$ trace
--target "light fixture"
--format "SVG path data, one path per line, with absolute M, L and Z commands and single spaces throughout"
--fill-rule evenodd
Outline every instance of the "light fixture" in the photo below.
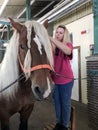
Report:
M 4 9 L 9 1 L 10 0 L 4 0 L 4 1 L 0 9 L 0 17 Z

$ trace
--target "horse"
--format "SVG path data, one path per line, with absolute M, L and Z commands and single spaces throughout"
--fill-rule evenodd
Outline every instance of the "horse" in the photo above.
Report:
M 10 121 L 10 117 L 16 113 L 19 113 L 20 116 L 19 121 L 19 130 L 28 130 L 28 120 L 33 110 L 35 101 L 38 100 L 42 100 L 47 98 L 51 92 L 51 88 L 52 82 L 50 73 L 53 67 L 53 58 L 52 49 L 50 41 L 49 36 L 45 27 L 45 21 L 44 24 L 37 23 L 39 22 L 33 20 L 24 22 L 25 23 L 20 23 L 15 21 L 11 18 L 9 18 L 14 31 L 9 43 L 6 49 L 6 53 L 5 54 L 2 62 L 0 66 L 0 112 L 1 130 L 10 130 L 9 121 Z

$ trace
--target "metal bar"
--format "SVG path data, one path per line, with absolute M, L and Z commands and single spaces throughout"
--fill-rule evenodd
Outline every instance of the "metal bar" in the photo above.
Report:
M 0 31 L 0 41 L 1 39 L 2 31 L 1 33 Z
M 6 25 L 10 25 L 10 22 L 0 21 L 0 24 Z
M 98 70 L 94 70 L 88 69 L 87 71 L 88 75 L 97 76 L 98 74 Z
M 26 8 L 24 8 L 21 13 L 16 17 L 19 18 L 26 12 Z M 36 0 L 32 0 L 30 3 L 31 6 L 35 1 Z M 28 1 L 29 0 L 27 0 L 27 1 Z M 28 15 L 28 14 L 27 13 L 27 15 Z
M 98 54 L 98 0 L 93 0 L 93 6 L 94 20 L 94 54 Z
M 9 40 L 11 36 L 10 31 L 10 25 L 7 25 L 8 29 L 7 36 L 7 40 Z
M 26 0 L 26 18 L 27 20 L 31 19 L 31 11 L 30 0 Z
M 4 43 L 8 41 L 9 40 L 4 40 L 0 39 L 0 43 Z

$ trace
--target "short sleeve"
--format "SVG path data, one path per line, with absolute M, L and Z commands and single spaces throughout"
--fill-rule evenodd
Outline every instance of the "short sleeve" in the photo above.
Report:
M 71 43 L 67 43 L 67 46 L 71 48 L 73 51 L 73 44 Z
M 67 46 L 71 49 L 71 53 L 72 54 L 68 55 L 67 56 L 71 61 L 73 57 L 73 47 L 72 43 L 67 43 Z

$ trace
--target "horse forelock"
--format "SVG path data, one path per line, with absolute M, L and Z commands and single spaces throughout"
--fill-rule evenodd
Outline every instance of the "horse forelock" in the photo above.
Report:
M 27 44 L 29 45 L 31 39 L 30 38 L 31 31 L 30 31 L 32 28 L 33 26 L 36 35 L 35 36 L 37 42 L 36 43 L 41 54 L 41 44 L 42 44 L 44 48 L 48 59 L 51 66 L 53 67 L 53 61 L 52 48 L 49 38 L 47 31 L 44 26 L 37 22 L 33 20 L 34 21 L 27 21 L 25 24 L 25 25 L 28 29 L 27 28 L 27 33 L 29 33 L 28 36 L 29 36 L 28 39 L 29 37 L 29 43 Z
M 0 90 L 4 89 L 6 87 L 16 80 L 18 77 L 18 68 L 17 61 L 18 49 L 18 45 L 19 33 L 18 35 L 16 31 L 15 31 L 10 41 L 10 42 L 7 47 L 6 50 L 3 61 L 2 61 L 0 69 Z M 14 96 L 15 91 L 17 91 L 17 89 L 18 83 L 16 83 L 10 87 L 1 93 L 0 92 L 0 96 L 3 95 L 7 97 L 12 96 Z
M 28 50 L 26 56 L 24 60 L 24 69 L 30 69 L 31 65 L 31 55 L 30 51 L 31 45 L 30 46 L 31 41 L 31 37 L 32 25 L 30 21 L 29 21 L 25 23 L 25 25 L 27 28 L 27 39 L 28 43 L 27 41 Z M 29 70 L 26 74 L 24 71 L 26 78 L 27 79 L 30 77 L 31 73 Z

